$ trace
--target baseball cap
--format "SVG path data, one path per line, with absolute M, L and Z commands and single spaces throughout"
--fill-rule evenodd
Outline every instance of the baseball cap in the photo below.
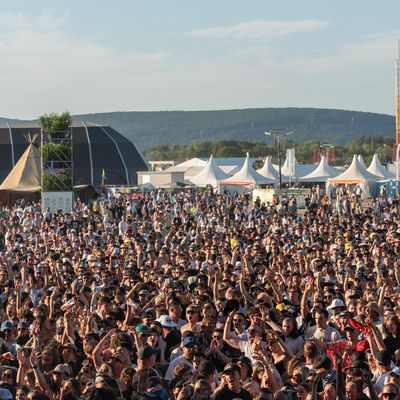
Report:
M 184 347 L 197 345 L 198 343 L 198 341 L 196 337 L 192 336 L 188 336 L 183 339 L 182 346 Z
M 381 351 L 376 352 L 375 357 L 376 360 L 381 364 L 385 366 L 389 366 L 391 362 L 391 357 L 390 353 L 385 350 L 381 350 Z
M 11 321 L 7 320 L 7 321 L 2 322 L 1 327 L 1 331 L 10 330 L 14 329 L 13 328 L 13 323 Z
M 223 374 L 227 374 L 231 373 L 236 372 L 240 373 L 240 366 L 235 363 L 229 363 L 224 367 Z
M 3 388 L 1 386 L 0 391 L 0 400 L 13 400 L 14 397 L 13 396 L 9 389 Z
M 71 367 L 67 364 L 63 363 L 65 364 L 58 364 L 54 369 L 52 372 L 59 373 L 63 373 L 69 375 L 71 375 Z
M 167 390 L 159 388 L 157 388 L 157 389 L 142 393 L 144 394 L 142 395 L 146 398 L 161 400 L 169 400 L 170 398 L 170 397 Z
M 171 328 L 176 328 L 177 326 L 175 322 L 173 321 L 171 316 L 167 315 L 161 315 L 156 321 L 160 322 L 160 323 L 162 327 Z
M 136 333 L 141 333 L 150 331 L 150 328 L 146 325 L 142 323 L 140 324 L 138 324 L 135 329 Z
M 341 307 L 345 307 L 343 300 L 336 298 L 335 298 L 327 308 L 327 309 L 331 310 L 332 309 Z
M 373 311 L 375 312 L 379 315 L 380 313 L 378 304 L 375 302 L 370 302 L 363 308 L 370 308 L 372 312 Z

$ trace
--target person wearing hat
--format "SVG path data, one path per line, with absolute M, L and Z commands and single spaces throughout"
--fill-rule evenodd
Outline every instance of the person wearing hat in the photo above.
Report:
M 74 375 L 79 371 L 78 363 L 79 359 L 79 356 L 77 348 L 73 343 L 67 343 L 59 347 L 59 349 L 63 363 L 70 365 L 71 368 Z
M 364 350 L 369 347 L 367 340 L 359 340 L 360 331 L 354 327 L 350 324 L 347 324 L 344 328 L 347 340 L 341 340 L 333 342 L 326 343 L 317 339 L 312 339 L 320 348 L 327 352 L 328 355 L 332 358 L 335 369 L 336 367 L 336 355 L 343 358 L 345 353 L 346 356 L 343 360 L 343 369 L 350 368 L 352 365 L 352 356 L 356 351 L 360 350 Z
M 132 385 L 133 389 L 135 393 L 142 393 L 146 391 L 153 386 L 154 382 L 160 382 L 161 376 L 158 370 L 154 366 L 156 362 L 156 358 L 159 351 L 150 346 L 146 345 L 139 348 L 137 355 L 137 364 L 136 373 L 133 378 Z
M 373 323 L 378 324 L 382 323 L 383 321 L 381 317 L 380 316 L 380 312 L 379 305 L 375 302 L 370 302 L 368 303 L 367 303 L 364 309 L 365 314 L 366 318 L 369 318 Z
M 378 368 L 378 373 L 376 376 L 376 380 L 374 386 L 375 390 L 379 395 L 382 391 L 386 381 L 389 377 L 392 370 L 391 365 L 392 359 L 391 361 L 391 356 L 389 352 L 385 350 L 380 350 L 373 354 Z
M 161 324 L 164 340 L 166 343 L 165 357 L 168 360 L 171 354 L 171 351 L 178 346 L 181 341 L 181 335 L 177 328 L 177 324 L 175 323 L 170 315 L 162 315 L 156 320 Z
M 252 372 L 253 374 L 252 364 L 251 360 L 247 356 L 242 356 L 237 359 L 236 363 L 240 366 L 240 379 L 242 384 L 242 388 L 248 391 L 253 398 L 257 397 L 259 393 L 260 389 L 260 384 L 252 378 Z
M 198 345 L 198 341 L 196 337 L 191 335 L 187 335 L 182 341 L 182 356 L 177 357 L 172 360 L 169 365 L 167 371 L 165 375 L 165 379 L 171 380 L 175 377 L 173 372 L 176 365 L 183 364 L 189 366 L 192 370 L 194 374 L 195 371 L 193 365 L 193 358 Z
M 253 398 L 248 391 L 242 388 L 242 385 L 240 379 L 240 367 L 235 363 L 230 363 L 225 366 L 222 376 L 220 387 L 221 389 L 217 390 L 214 394 L 214 400 L 231 400 L 235 399 L 250 400 Z
M 13 323 L 9 320 L 7 320 L 1 323 L 1 332 L 3 332 L 4 338 L 1 339 L 1 343 L 4 345 L 8 352 L 11 352 L 14 356 L 16 353 L 16 339 L 14 333 L 14 327 Z

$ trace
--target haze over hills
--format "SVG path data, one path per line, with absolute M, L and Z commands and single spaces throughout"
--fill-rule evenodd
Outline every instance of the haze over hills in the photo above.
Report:
M 220 110 L 210 111 L 165 111 L 143 112 L 117 112 L 76 115 L 72 118 L 78 121 L 87 121 L 111 126 L 134 142 L 142 151 L 154 144 L 183 144 L 198 140 L 216 140 L 221 139 L 244 140 L 267 140 L 263 132 L 275 128 L 285 128 L 295 133 L 290 137 L 296 142 L 300 143 L 306 140 L 318 139 L 331 143 L 343 143 L 360 134 L 368 136 L 378 134 L 395 139 L 395 117 L 390 115 L 353 111 L 329 109 L 299 108 L 259 108 L 255 109 Z M 30 121 L 23 121 L 0 118 L 0 123 L 25 123 Z

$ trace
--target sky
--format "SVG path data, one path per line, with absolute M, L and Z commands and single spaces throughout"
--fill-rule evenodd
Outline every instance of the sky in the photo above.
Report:
M 0 116 L 24 119 L 36 118 L 43 113 L 69 111 L 74 114 L 121 111 L 196 110 L 228 109 L 262 107 L 307 107 L 343 109 L 395 114 L 395 78 L 394 63 L 397 56 L 397 42 L 400 37 L 400 2 L 396 0 L 377 1 L 373 0 L 289 0 L 285 1 L 255 0 L 145 0 L 117 0 L 113 2 L 100 0 L 0 0 Z

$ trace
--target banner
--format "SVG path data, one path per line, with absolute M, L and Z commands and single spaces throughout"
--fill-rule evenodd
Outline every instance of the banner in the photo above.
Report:
M 61 209 L 63 213 L 67 213 L 71 211 L 73 207 L 73 192 L 41 192 L 42 204 L 42 212 L 49 208 L 51 212 Z
M 292 149 L 287 149 L 287 155 L 286 155 L 288 163 L 289 171 L 289 176 L 293 177 L 295 174 L 295 150 L 294 148 Z

